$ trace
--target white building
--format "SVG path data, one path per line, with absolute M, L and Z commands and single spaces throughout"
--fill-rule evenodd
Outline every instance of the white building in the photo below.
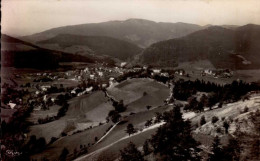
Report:
M 45 85 L 47 86 L 41 86 L 42 91 L 47 91 L 48 88 L 52 88 L 51 87 L 50 85 Z
M 103 77 L 103 72 L 100 72 L 99 70 L 98 75 L 101 77 Z
M 51 101 L 54 102 L 55 102 L 55 98 L 51 98 Z
M 93 75 L 94 74 L 90 75 L 90 79 L 94 79 L 96 77 Z
M 169 77 L 169 75 L 166 71 L 165 73 L 161 73 L 161 76 L 168 77 Z
M 16 105 L 17 104 L 13 103 L 9 102 L 7 105 L 12 109 L 14 109 Z
M 158 74 L 162 71 L 159 69 L 153 69 L 153 73 Z
M 126 66 L 127 62 L 121 62 L 120 66 L 122 67 Z
M 204 70 L 204 74 L 205 73 L 209 75 L 212 75 L 212 70 L 208 69 Z
M 85 73 L 89 72 L 89 68 L 86 67 L 84 70 Z
M 93 89 L 93 87 L 92 86 L 88 88 L 87 87 L 85 91 L 87 92 L 91 92 Z
M 107 84 L 102 84 L 102 88 L 106 88 L 107 86 Z

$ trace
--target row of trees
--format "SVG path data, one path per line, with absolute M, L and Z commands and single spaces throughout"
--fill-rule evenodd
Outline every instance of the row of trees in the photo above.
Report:
M 145 70 L 143 69 L 133 72 L 133 71 L 128 72 L 123 75 L 120 76 L 116 78 L 116 81 L 119 82 L 126 80 L 128 78 L 148 78 L 155 79 L 155 80 L 160 82 L 165 83 L 174 78 L 173 74 L 169 74 L 171 75 L 169 77 L 163 76 L 159 74 L 152 75 L 152 70 L 149 68 Z
M 231 102 L 238 101 L 250 91 L 259 90 L 260 88 L 257 84 L 252 84 L 254 83 L 249 84 L 241 81 L 234 81 L 230 84 L 227 84 L 222 86 L 214 83 L 206 82 L 198 80 L 194 81 L 190 81 L 178 80 L 175 84 L 174 88 L 173 89 L 173 98 L 180 100 L 188 101 L 188 105 L 183 109 L 185 110 L 189 110 L 197 112 L 200 112 L 204 110 L 204 107 L 208 107 L 211 109 L 214 104 L 219 103 L 218 107 L 222 107 L 223 102 Z M 191 96 L 197 93 L 198 92 L 206 92 L 210 94 L 208 96 L 204 95 L 203 94 L 199 101 L 198 100 L 197 102 L 196 97 Z

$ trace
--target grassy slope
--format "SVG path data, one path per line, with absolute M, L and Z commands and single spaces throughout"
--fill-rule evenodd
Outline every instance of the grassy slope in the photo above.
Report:
M 94 143 L 94 137 L 96 137 L 101 138 L 111 124 L 109 123 L 96 127 L 95 127 L 86 131 L 69 136 L 64 137 L 56 141 L 52 144 L 43 152 L 32 156 L 32 158 L 39 159 L 45 156 L 51 160 L 55 160 L 60 154 L 63 148 L 66 147 L 69 151 L 71 155 L 76 147 L 78 151 L 80 147 L 80 145 L 86 145 Z
M 108 90 L 108 93 L 116 98 L 116 99 L 125 101 L 124 102 L 124 104 L 128 105 L 131 110 L 134 109 L 146 108 L 146 105 L 157 106 L 163 103 L 163 100 L 166 99 L 169 94 L 169 88 L 164 85 L 158 83 L 150 79 L 130 79 L 132 80 L 127 80 L 121 83 L 113 88 Z M 157 101 L 149 100 L 153 102 L 149 103 L 146 101 L 150 98 L 152 98 L 156 100 Z M 147 94 L 145 97 L 143 94 L 145 91 Z
M 48 117 L 46 116 L 53 117 L 51 116 L 56 116 L 60 107 L 61 106 L 56 105 L 52 105 L 54 106 L 49 107 L 49 110 L 36 110 L 32 112 L 30 116 L 27 120 L 31 122 L 37 123 L 39 118 L 43 118 L 41 119 Z
M 126 119 L 128 122 L 122 125 L 118 125 L 104 140 L 90 149 L 90 153 L 94 151 L 95 155 L 92 155 L 83 159 L 84 160 L 90 160 L 94 158 L 96 159 L 98 158 L 102 158 L 102 159 L 106 158 L 106 160 L 113 160 L 117 158 L 118 156 L 119 150 L 125 147 L 130 141 L 134 142 L 137 146 L 141 146 L 146 139 L 150 138 L 151 134 L 154 134 L 157 128 L 146 131 L 134 136 L 131 136 L 128 138 L 118 141 L 119 140 L 125 137 L 128 137 L 128 135 L 125 131 L 126 127 L 128 123 L 132 123 L 135 127 L 136 128 L 143 128 L 144 126 L 145 121 L 155 116 L 155 112 L 163 112 L 170 109 L 169 105 L 164 107 L 157 108 L 145 112 L 141 112 L 134 115 L 130 116 Z M 109 146 L 103 150 L 98 150 L 105 147 Z M 95 153 L 96 149 L 99 153 Z
M 225 105 L 221 109 L 216 109 L 199 114 L 191 119 L 193 125 L 197 124 L 197 123 L 202 115 L 205 115 L 207 123 L 195 131 L 193 135 L 196 140 L 200 141 L 203 145 L 207 147 L 211 145 L 214 137 L 216 134 L 215 129 L 209 128 L 209 127 L 213 126 L 211 122 L 212 115 L 218 116 L 219 118 L 223 117 L 227 118 L 230 117 L 234 119 L 243 117 L 248 114 L 242 114 L 239 112 L 242 111 L 246 105 L 250 108 L 248 113 L 249 115 L 250 111 L 254 111 L 259 108 L 260 96 L 255 96 L 244 102 L 240 101 L 233 103 Z M 119 150 L 124 148 L 127 144 L 127 143 L 131 141 L 135 143 L 138 147 L 142 145 L 145 140 L 151 136 L 151 134 L 155 133 L 156 129 L 149 130 L 134 136 L 118 142 L 119 138 L 118 136 L 120 132 L 123 138 L 123 132 L 121 129 L 124 127 L 119 127 L 112 132 L 104 141 L 94 147 L 90 152 L 97 150 L 97 151 L 92 154 L 94 155 L 90 155 L 85 158 L 81 159 L 81 161 L 88 160 L 115 160 L 119 154 Z M 138 125 L 142 120 L 135 121 L 142 118 L 147 118 L 152 117 L 144 114 L 146 113 L 139 113 L 130 117 L 129 123 L 131 120 L 134 125 Z M 229 135 L 220 135 L 222 144 L 226 144 L 228 140 Z M 223 121 L 218 121 L 214 126 L 222 126 Z M 104 147 L 114 142 L 112 141 L 116 142 L 116 143 L 106 148 L 99 150 Z M 231 123 L 230 133 L 232 133 L 233 125 Z M 155 110 L 163 110 L 159 108 Z M 117 137 L 115 140 L 114 137 Z
M 31 130 L 30 135 L 36 135 L 38 139 L 38 137 L 45 137 L 46 141 L 49 142 L 52 136 L 53 137 L 58 137 L 62 133 L 65 128 L 70 128 L 68 127 L 72 125 L 76 127 L 71 127 L 72 129 L 75 128 L 74 130 L 86 128 L 89 126 L 98 125 L 100 121 L 101 122 L 104 122 L 107 115 L 110 110 L 114 108 L 110 104 L 110 103 L 106 101 L 105 95 L 101 91 L 97 91 L 90 95 L 84 95 L 79 97 L 73 98 L 73 99 L 69 101 L 70 107 L 69 105 L 69 110 L 67 111 L 66 116 L 63 117 L 58 120 L 48 123 L 39 125 L 35 125 L 31 127 Z M 105 107 L 106 108 L 101 108 L 101 107 Z
M 212 110 L 214 111 L 208 111 L 204 113 L 199 114 L 193 119 L 194 123 L 197 123 L 203 114 L 205 117 L 207 122 L 208 123 L 197 129 L 196 128 L 196 132 L 201 132 L 208 135 L 216 135 L 216 127 L 214 130 L 214 126 L 217 127 L 222 127 L 223 121 L 222 122 L 221 118 L 225 117 L 226 120 L 229 120 L 229 118 L 236 120 L 238 118 L 243 117 L 246 115 L 242 112 L 246 106 L 247 107 L 249 108 L 249 112 L 254 111 L 257 109 L 259 109 L 259 102 L 256 101 L 260 99 L 260 96 L 256 96 L 252 97 L 248 100 L 244 101 L 240 101 L 233 103 L 228 104 L 223 106 L 223 108 Z M 211 123 L 211 119 L 213 116 L 217 116 L 220 120 L 215 124 L 214 125 Z M 229 129 L 229 133 L 233 133 L 235 130 L 235 121 L 231 124 L 231 125 Z

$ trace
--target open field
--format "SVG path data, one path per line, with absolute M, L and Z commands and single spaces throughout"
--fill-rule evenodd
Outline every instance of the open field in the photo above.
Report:
M 239 79 L 250 82 L 256 82 L 260 83 L 260 70 L 237 70 L 239 71 L 235 71 L 235 77 L 236 75 Z
M 186 70 L 196 70 L 211 69 L 215 69 L 214 65 L 208 60 L 196 60 L 198 61 L 186 62 L 179 63 L 177 67 L 175 68 L 177 69 L 181 69 L 179 68 Z
M 196 79 L 213 82 L 219 84 L 226 84 L 230 83 L 235 80 L 239 79 L 248 82 L 260 82 L 260 71 L 259 69 L 241 70 L 237 70 L 233 71 L 233 76 L 230 78 L 214 78 L 213 76 L 209 76 L 207 75 L 202 77 L 200 72 L 206 69 L 214 70 L 216 69 L 209 60 L 198 60 L 200 61 L 187 62 L 180 63 L 177 67 L 173 68 L 166 67 L 165 69 L 184 69 L 187 75 L 188 73 L 189 75 L 189 77 L 176 75 L 176 78 L 181 78 L 187 80 L 196 80 Z
M 94 122 L 103 122 L 107 116 L 109 111 L 113 109 L 113 107 L 106 97 L 105 98 L 105 94 L 101 91 L 97 91 L 89 95 L 82 96 L 71 99 L 68 103 L 70 104 L 70 106 L 67 112 L 65 117 L 62 119 L 76 119 L 83 120 L 85 119 Z
M 127 112 L 136 112 L 146 110 L 146 106 L 149 106 L 156 107 L 164 104 L 164 100 L 169 96 L 169 92 L 170 92 L 168 87 L 153 80 L 149 79 L 130 79 L 125 81 L 124 81 L 119 84 L 113 88 L 108 89 L 108 93 L 114 97 L 118 100 L 123 100 L 124 104 L 127 105 Z
M 111 123 L 108 123 L 85 131 L 75 134 L 69 136 L 63 137 L 59 139 L 49 146 L 48 147 L 46 150 L 39 154 L 35 154 L 32 158 L 36 158 L 39 159 L 45 156 L 51 160 L 54 160 L 58 158 L 63 148 L 66 147 L 69 151 L 71 155 L 76 147 L 77 151 L 78 150 L 80 149 L 80 145 L 84 146 L 85 145 L 86 146 L 94 144 L 95 142 L 94 138 L 96 137 L 100 139 L 111 125 Z
M 68 103 L 69 103 L 69 108 L 65 116 L 59 119 L 49 123 L 31 126 L 31 131 L 29 135 L 36 135 L 38 139 L 38 137 L 45 137 L 46 141 L 49 142 L 52 136 L 53 137 L 59 137 L 61 133 L 65 131 L 67 133 L 72 133 L 78 130 L 82 130 L 86 129 L 91 126 L 95 126 L 99 125 L 100 122 L 105 122 L 106 116 L 107 116 L 109 111 L 113 109 L 112 105 L 108 102 L 103 92 L 99 91 L 89 95 L 85 95 L 71 99 Z
M 34 123 L 38 123 L 38 120 L 39 118 L 42 119 L 46 118 L 47 116 L 49 117 L 56 116 L 58 112 L 58 111 L 61 106 L 55 105 L 52 106 L 51 107 L 50 105 L 49 110 L 34 110 L 31 114 L 29 118 L 27 120 Z

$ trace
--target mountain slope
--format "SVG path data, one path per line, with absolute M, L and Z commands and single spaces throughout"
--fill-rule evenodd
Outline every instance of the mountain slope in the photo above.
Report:
M 33 42 L 44 40 L 57 36 L 59 34 L 72 34 L 86 36 L 106 36 L 128 41 L 133 43 L 141 47 L 146 47 L 153 43 L 164 40 L 185 36 L 186 35 L 199 30 L 203 28 L 198 25 L 182 23 L 164 23 L 160 22 L 158 23 L 151 21 L 140 19 L 129 19 L 124 21 L 111 21 L 100 23 L 83 24 L 79 25 L 68 26 L 51 29 L 43 32 L 24 37 L 22 39 Z
M 215 26 L 210 27 L 206 29 L 195 32 L 184 37 L 156 43 L 147 48 L 143 53 L 141 58 L 144 63 L 148 64 L 168 66 L 174 66 L 181 62 L 195 61 L 200 60 L 209 60 L 215 67 L 220 68 L 245 69 L 260 68 L 260 56 L 259 52 L 260 48 L 258 44 L 260 43 L 260 26 L 251 24 L 236 28 L 235 30 L 232 30 L 221 27 Z
M 133 57 L 137 54 L 141 52 L 141 48 L 131 43 L 113 38 L 101 36 L 83 36 L 67 34 L 59 34 L 53 38 L 46 40 L 45 40 L 38 42 L 38 44 L 55 50 L 59 50 L 75 54 L 86 55 L 86 54 L 103 55 L 112 56 L 110 57 L 117 58 L 122 60 L 126 60 Z
M 28 68 L 49 69 L 56 68 L 59 66 L 59 62 L 75 61 L 84 62 L 95 63 L 93 62 L 97 59 L 94 58 L 81 56 L 79 55 L 74 55 L 67 53 L 51 50 L 42 48 L 38 46 L 3 34 L 1 36 L 1 54 L 2 66 L 7 67 Z

